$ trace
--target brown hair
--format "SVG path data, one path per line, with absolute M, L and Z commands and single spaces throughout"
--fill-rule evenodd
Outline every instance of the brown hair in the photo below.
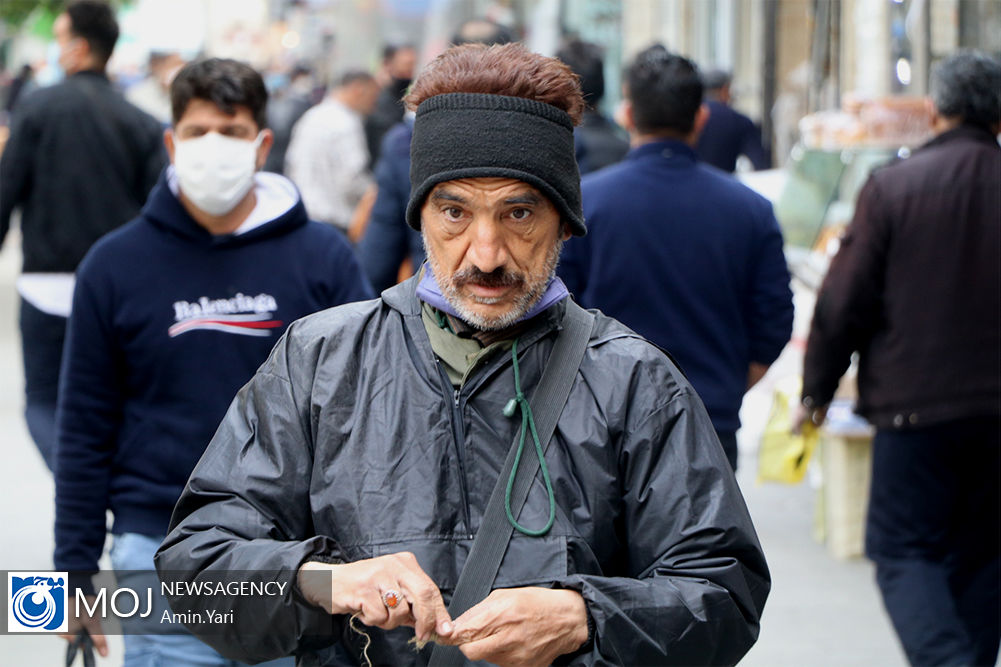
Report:
M 519 43 L 500 45 L 467 44 L 450 48 L 429 64 L 415 82 L 404 101 L 410 110 L 415 110 L 422 101 L 438 95 L 458 92 L 491 94 L 531 99 L 554 106 L 566 112 L 575 124 L 579 124 L 585 106 L 579 83 L 579 77 L 566 65 L 559 60 L 532 53 Z

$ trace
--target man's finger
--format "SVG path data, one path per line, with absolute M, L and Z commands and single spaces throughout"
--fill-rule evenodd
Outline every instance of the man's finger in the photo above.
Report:
M 102 657 L 107 657 L 109 650 L 106 637 L 102 633 L 103 629 L 99 617 L 82 616 L 80 620 L 90 636 L 94 646 L 98 653 Z
M 417 570 L 410 570 L 400 573 L 399 578 L 400 588 L 409 601 L 412 614 L 415 620 L 415 632 L 418 640 L 427 640 L 433 632 L 442 638 L 450 636 L 452 632 L 452 626 L 451 619 L 438 588 L 430 578 L 417 566 Z
M 506 655 L 510 649 L 511 643 L 500 634 L 486 636 L 481 639 L 460 644 L 459 649 L 469 660 L 474 661 L 486 660 L 495 664 L 504 664 L 504 658 L 510 660 L 511 656 Z
M 93 642 L 94 647 L 101 657 L 107 657 L 109 653 L 109 649 L 106 637 L 102 634 L 91 633 L 90 636 Z
M 496 591 L 484 600 L 469 609 L 455 620 L 453 633 L 449 643 L 455 645 L 460 645 L 481 640 L 494 635 L 497 631 L 497 622 L 503 615 L 506 606 L 497 603 Z

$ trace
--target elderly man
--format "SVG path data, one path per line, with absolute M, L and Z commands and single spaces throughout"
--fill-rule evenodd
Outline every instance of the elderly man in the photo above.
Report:
M 230 628 L 192 627 L 225 655 L 258 660 L 295 652 L 304 664 L 458 664 L 479 659 L 502 665 L 593 664 L 733 664 L 752 646 L 770 583 L 765 562 L 739 491 L 704 409 L 687 381 L 663 352 L 614 320 L 576 307 L 554 272 L 561 245 L 571 234 L 584 235 L 572 129 L 584 106 L 576 79 L 564 64 L 512 45 L 454 47 L 428 67 L 407 98 L 416 111 L 408 222 L 423 233 L 429 260 L 418 275 L 369 302 L 337 308 L 296 322 L 252 381 L 240 392 L 180 500 L 156 564 L 163 576 L 202 581 L 236 571 L 270 571 L 270 580 L 289 583 L 287 596 L 226 600 L 235 617 Z M 174 610 L 207 610 L 211 602 L 174 596 Z M 413 650 L 409 639 L 438 644 Z
M 1001 432 L 1001 278 L 998 255 L 1001 244 L 1001 150 L 996 139 L 1001 121 L 1001 61 L 982 54 L 962 51 L 942 61 L 932 72 L 931 85 L 936 137 L 909 157 L 875 172 L 860 192 L 855 214 L 818 295 L 804 361 L 803 405 L 819 424 L 854 351 L 859 351 L 858 411 L 877 427 L 873 448 L 872 483 L 866 529 L 866 553 L 876 564 L 876 576 L 885 604 L 910 661 L 916 665 L 983 665 L 996 663 L 1001 632 L 1001 495 L 998 484 Z

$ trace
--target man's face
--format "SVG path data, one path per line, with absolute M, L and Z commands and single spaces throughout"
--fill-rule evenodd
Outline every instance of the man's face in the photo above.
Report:
M 68 14 L 64 13 L 58 16 L 53 24 L 53 35 L 59 48 L 59 56 L 58 61 L 61 68 L 68 74 L 73 74 L 80 69 L 83 54 L 81 49 L 86 45 L 86 41 L 73 35 L 71 21 Z
M 225 136 L 254 142 L 260 131 L 250 110 L 243 106 L 235 106 L 235 115 L 228 115 L 212 102 L 194 97 L 189 103 L 182 116 L 172 129 L 166 131 L 168 136 L 166 143 L 169 155 L 172 162 L 174 155 L 174 142 L 197 138 L 213 131 Z M 265 130 L 265 136 L 258 150 L 256 164 L 257 168 L 262 167 L 271 144 L 270 131 Z
M 508 178 L 470 178 L 441 183 L 432 190 L 421 210 L 422 235 L 430 266 L 444 296 L 466 322 L 482 330 L 502 329 L 514 323 L 539 301 L 554 273 L 562 242 L 569 237 L 553 204 L 538 190 L 524 182 Z
M 360 80 L 352 83 L 351 98 L 355 101 L 352 105 L 357 112 L 363 115 L 370 115 L 375 108 L 378 98 L 380 90 L 378 84 L 373 80 Z
M 391 77 L 400 80 L 409 80 L 413 78 L 416 62 L 416 51 L 411 48 L 399 48 L 393 55 L 388 64 L 387 70 Z

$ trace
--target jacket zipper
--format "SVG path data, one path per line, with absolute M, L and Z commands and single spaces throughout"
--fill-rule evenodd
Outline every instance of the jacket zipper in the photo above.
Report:
M 470 505 L 464 461 L 464 452 L 465 446 L 460 389 L 454 389 L 452 393 L 451 410 L 451 420 L 453 439 L 456 450 L 459 473 L 459 481 L 463 504 L 463 514 L 466 530 L 466 538 L 470 539 L 474 537 L 471 524 Z M 443 387 L 451 387 L 451 381 L 439 360 L 436 364 L 441 378 L 444 383 Z

